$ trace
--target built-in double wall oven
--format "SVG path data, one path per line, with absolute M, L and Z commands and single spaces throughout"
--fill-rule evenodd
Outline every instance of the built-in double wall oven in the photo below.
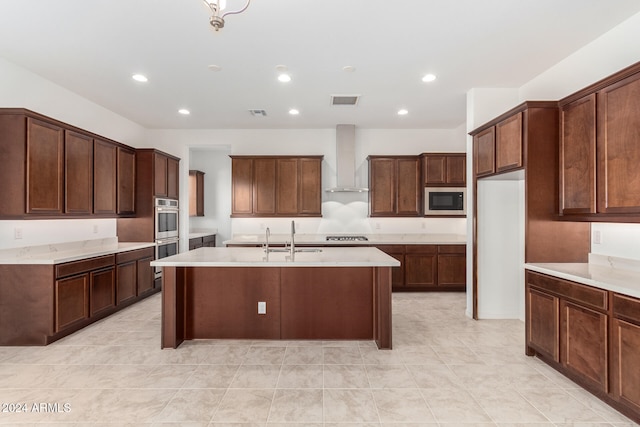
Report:
M 160 259 L 177 254 L 179 251 L 179 207 L 178 200 L 161 198 L 155 198 L 155 231 L 156 253 L 156 259 Z M 161 267 L 156 267 L 155 272 L 156 279 L 161 277 L 162 271 Z

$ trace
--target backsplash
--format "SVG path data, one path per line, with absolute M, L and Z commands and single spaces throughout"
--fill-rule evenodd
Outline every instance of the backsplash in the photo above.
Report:
M 601 255 L 631 259 L 640 260 L 640 224 L 602 223 L 592 223 L 591 228 L 591 253 Z
M 62 219 L 58 220 L 6 220 L 0 221 L 0 249 L 16 248 L 30 246 L 64 243 L 78 241 L 110 238 L 117 236 L 116 225 L 116 219 Z

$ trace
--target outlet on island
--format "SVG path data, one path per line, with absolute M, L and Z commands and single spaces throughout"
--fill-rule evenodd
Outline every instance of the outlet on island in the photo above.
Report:
M 266 314 L 266 302 L 258 302 L 258 314 Z

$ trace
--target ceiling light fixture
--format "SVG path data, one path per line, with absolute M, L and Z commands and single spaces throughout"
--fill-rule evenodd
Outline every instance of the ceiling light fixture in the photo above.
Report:
M 299 110 L 295 109 L 290 109 L 289 112 L 290 115 L 299 115 Z
M 189 115 L 190 113 L 191 112 L 187 109 L 186 109 L 182 108 L 184 109 L 179 109 L 178 112 L 179 113 L 183 115 Z
M 291 77 L 289 74 L 283 73 L 279 75 L 278 78 L 279 81 L 284 83 L 289 82 L 291 81 Z
M 139 82 L 146 82 L 148 81 L 147 77 L 141 74 L 135 74 L 131 76 L 133 79 Z
M 436 80 L 436 76 L 433 74 L 426 74 L 422 79 L 423 82 L 431 82 L 435 80 Z
M 224 27 L 225 24 L 224 17 L 228 15 L 237 14 L 244 12 L 248 7 L 251 0 L 247 0 L 245 5 L 241 9 L 233 11 L 222 12 L 226 7 L 226 0 L 202 0 L 208 6 L 211 11 L 212 15 L 210 18 L 210 25 L 217 31 Z
M 397 114 L 403 116 L 401 115 L 406 115 L 408 114 L 408 110 L 404 109 L 399 109 L 401 110 L 398 110 Z

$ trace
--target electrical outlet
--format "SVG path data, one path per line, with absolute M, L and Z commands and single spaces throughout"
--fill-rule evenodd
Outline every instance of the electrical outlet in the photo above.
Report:
M 14 230 L 14 239 L 22 239 L 23 237 L 23 231 L 21 227 L 15 227 Z
M 266 302 L 258 302 L 258 314 L 266 314 Z
M 380 230 L 381 228 L 381 226 L 379 222 L 376 222 L 375 224 L 375 228 L 376 230 Z
M 99 230 L 99 226 L 97 225 L 93 225 L 93 233 L 96 234 L 97 234 Z
M 597 230 L 593 232 L 593 243 L 596 244 L 601 244 L 602 242 L 602 240 L 601 231 Z

